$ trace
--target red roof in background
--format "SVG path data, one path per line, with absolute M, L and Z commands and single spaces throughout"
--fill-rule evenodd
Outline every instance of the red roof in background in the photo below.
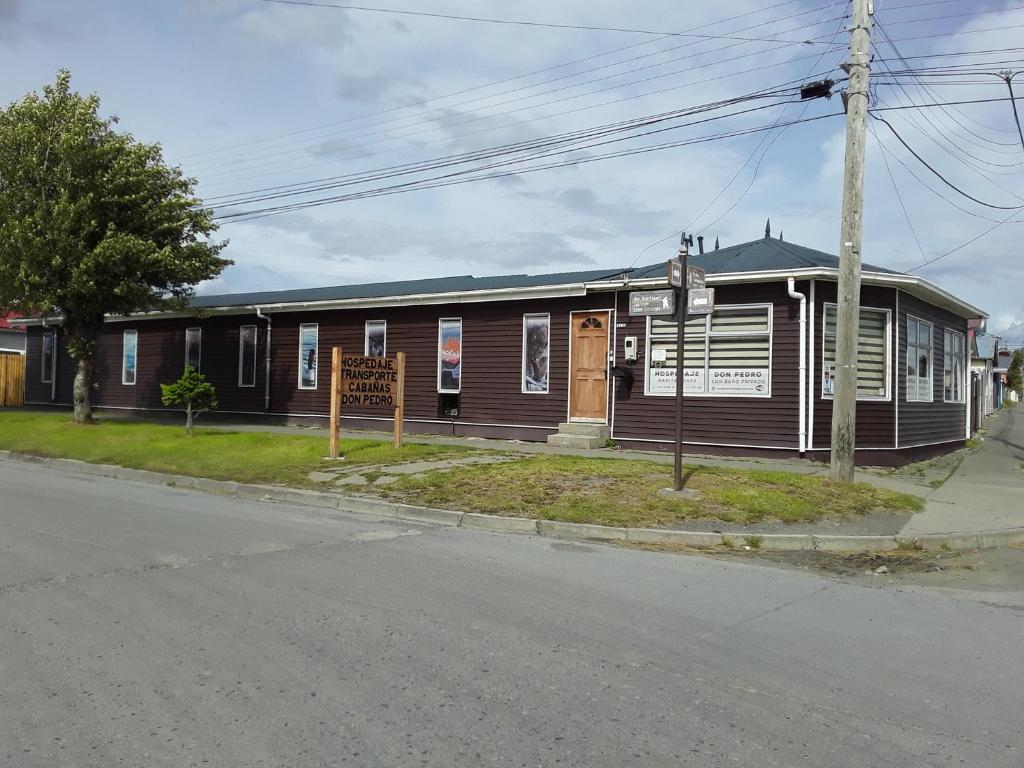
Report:
M 7 330 L 24 331 L 24 327 L 11 327 L 10 321 L 19 316 L 16 313 L 11 312 L 7 313 L 0 313 L 0 329 Z

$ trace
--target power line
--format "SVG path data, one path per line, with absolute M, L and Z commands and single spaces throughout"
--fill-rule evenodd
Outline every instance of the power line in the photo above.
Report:
M 830 113 L 783 124 L 775 124 L 671 142 L 581 158 L 577 158 L 531 167 L 517 169 L 467 178 L 449 178 L 475 172 L 475 168 L 448 174 L 443 177 L 411 182 L 328 198 L 252 211 L 244 211 L 216 217 L 220 220 L 231 219 L 237 221 L 246 221 L 287 212 L 292 212 L 339 202 L 398 194 L 404 192 L 421 190 L 512 176 L 574 165 L 581 165 L 602 160 L 648 153 L 678 147 L 703 143 L 746 135 L 791 124 L 806 123 L 837 116 L 842 113 Z M 518 163 L 522 160 L 506 161 L 505 165 Z
M 881 155 L 895 194 L 909 228 L 921 255 L 922 259 L 926 258 L 920 240 L 914 227 L 890 166 L 885 152 L 882 150 Z M 869 122 L 868 126 L 877 143 L 881 144 L 874 127 L 874 125 Z
M 496 103 L 484 105 L 482 109 L 492 109 L 525 100 L 534 100 L 544 96 L 609 80 L 683 61 L 720 52 L 741 46 L 741 42 L 704 51 L 698 51 L 669 61 L 637 67 L 621 72 L 538 92 L 534 92 Z M 518 112 L 525 108 L 538 108 L 611 90 L 616 90 L 720 64 L 724 64 L 790 47 L 795 44 L 786 44 L 769 49 L 736 56 L 729 56 L 717 61 L 708 62 L 701 65 L 690 65 L 672 71 L 624 82 L 616 83 L 608 87 L 587 92 L 553 99 L 539 104 L 532 104 L 527 107 L 506 110 L 503 114 Z M 530 85 L 447 105 L 446 109 L 533 89 L 588 72 L 592 72 L 675 50 L 683 45 L 579 72 Z M 380 140 L 389 141 L 408 138 L 441 129 L 445 130 L 496 117 L 493 115 L 481 115 L 438 126 L 433 125 L 424 129 Z M 372 137 L 387 132 L 376 130 L 352 135 L 352 132 L 370 128 L 377 129 L 396 121 L 392 119 L 375 125 L 361 126 L 333 133 L 331 137 L 349 136 L 350 140 Z M 246 162 L 255 162 L 262 158 L 301 153 L 316 147 L 317 142 L 294 149 L 283 151 L 276 149 L 251 156 Z M 229 172 L 240 163 L 236 159 L 214 163 L 211 169 L 226 168 Z M 688 84 L 695 85 L 734 75 L 724 75 Z M 420 120 L 408 126 L 397 126 L 400 130 L 414 127 L 427 121 Z M 844 17 L 839 17 L 816 22 L 814 26 L 838 20 Z M 415 116 L 408 116 L 397 120 L 415 119 Z M 321 142 L 328 136 L 318 137 L 317 141 Z
M 662 36 L 666 35 L 707 39 L 731 39 L 752 42 L 765 40 L 765 38 L 747 38 L 701 34 L 690 32 L 675 32 L 634 28 L 568 24 L 458 15 L 351 5 L 346 5 L 305 0 L 260 0 L 264 2 L 285 5 L 317 7 L 422 17 L 468 22 L 541 28 L 562 29 L 655 35 Z M 802 43 L 809 41 L 795 41 L 774 39 L 768 41 L 775 42 Z
M 187 159 L 267 142 L 324 129 L 424 105 L 449 98 L 523 79 L 635 48 L 647 46 L 671 37 L 671 35 L 664 35 L 656 40 L 646 40 L 531 71 L 432 97 L 415 102 L 320 125 L 297 130 L 183 156 L 181 159 Z M 796 3 L 801 0 L 783 0 L 774 4 L 703 24 L 685 31 L 692 32 L 765 12 Z M 765 23 L 775 23 L 844 4 L 848 0 L 841 0 L 829 4 L 808 9 Z M 744 31 L 755 27 L 747 27 L 736 31 Z
M 956 191 L 963 196 L 983 206 L 1000 210 L 1021 210 L 1024 206 L 1005 206 L 988 203 L 977 198 L 962 190 L 947 179 L 931 165 L 926 161 L 914 150 L 909 145 L 899 134 L 893 126 L 886 120 L 873 113 L 877 110 L 872 110 L 868 113 L 875 119 L 880 121 L 885 124 L 901 144 L 924 166 L 948 186 Z
M 1015 211 L 1002 221 L 998 222 L 994 225 L 978 235 L 943 253 L 925 262 L 907 270 L 908 273 L 913 272 L 928 266 L 970 245 L 984 237 L 996 229 L 1007 223 L 1018 213 Z M 1020 220 L 1012 223 L 1020 223 L 1024 220 Z

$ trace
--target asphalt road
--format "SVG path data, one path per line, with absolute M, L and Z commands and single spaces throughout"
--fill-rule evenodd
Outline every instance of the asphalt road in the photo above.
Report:
M 800 573 L 718 560 L 407 524 L 365 516 L 324 517 L 309 509 L 249 502 L 0 462 L 0 760 L 4 766 L 550 766 L 1023 766 L 1024 757 L 1024 613 L 913 591 L 866 588 Z

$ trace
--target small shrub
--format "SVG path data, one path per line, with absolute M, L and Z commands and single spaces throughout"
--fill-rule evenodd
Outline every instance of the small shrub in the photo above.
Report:
M 186 433 L 190 438 L 193 433 L 193 424 L 195 419 L 199 414 L 215 410 L 218 404 L 215 387 L 206 381 L 206 377 L 190 366 L 187 366 L 181 378 L 172 384 L 161 384 L 162 398 L 163 404 L 167 406 L 178 406 L 184 409 L 186 414 Z
M 746 544 L 752 549 L 757 550 L 761 548 L 762 540 L 762 536 L 758 535 L 747 535 L 743 537 Z
M 735 548 L 735 543 L 731 536 L 723 535 L 721 537 L 721 546 L 731 549 Z

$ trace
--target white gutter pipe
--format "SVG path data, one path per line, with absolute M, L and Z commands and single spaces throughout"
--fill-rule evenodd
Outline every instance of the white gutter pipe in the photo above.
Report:
M 789 297 L 800 302 L 799 307 L 799 383 L 799 423 L 798 438 L 799 452 L 802 456 L 806 452 L 807 446 L 807 422 L 806 415 L 807 407 L 805 385 L 807 366 L 807 336 L 806 332 L 807 316 L 807 300 L 806 295 L 795 290 L 795 277 L 788 277 L 787 284 Z
M 266 321 L 267 325 L 265 345 L 265 411 L 269 412 L 270 408 L 271 387 L 271 353 L 272 331 L 272 322 L 270 316 L 262 313 L 260 307 L 254 306 L 253 308 L 257 317 Z

